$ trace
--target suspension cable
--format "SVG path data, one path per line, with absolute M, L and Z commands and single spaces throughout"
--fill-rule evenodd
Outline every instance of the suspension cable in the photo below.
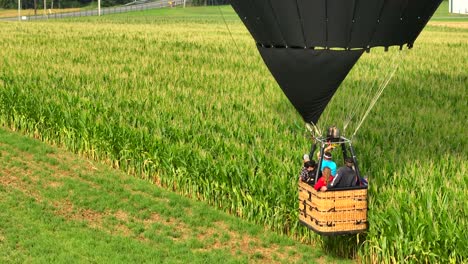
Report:
M 348 93 L 358 94 L 357 98 L 352 101 L 352 103 L 347 104 L 343 107 L 340 105 L 334 105 L 332 101 L 328 104 L 327 109 L 334 108 L 336 114 L 332 115 L 329 110 L 322 116 L 319 123 L 328 126 L 332 125 L 329 121 L 334 120 L 333 125 L 339 125 L 338 123 L 341 123 L 342 133 L 345 134 L 346 130 L 352 119 L 356 116 L 360 116 L 364 113 L 364 108 L 368 105 L 364 102 L 369 101 L 368 96 L 364 96 L 363 93 L 370 94 L 375 94 L 376 87 L 379 87 L 389 75 L 389 71 L 383 76 L 382 80 L 380 80 L 382 76 L 379 75 L 380 78 L 373 78 L 371 84 L 365 85 L 365 89 L 356 90 L 346 86 L 341 85 L 341 90 L 344 94 Z M 337 117 L 341 117 L 341 118 L 337 120 Z M 366 74 L 366 78 L 368 77 Z
M 357 103 L 354 106 L 347 117 L 344 122 L 343 128 L 343 132 L 345 132 L 348 126 L 351 122 L 354 117 L 363 114 L 360 105 L 363 105 L 366 100 L 364 100 L 368 97 L 360 96 Z M 371 90 L 375 90 L 377 95 L 384 85 L 386 81 L 392 73 L 392 71 L 391 70 L 386 73 L 384 78 L 380 81 L 377 79 L 374 80 L 370 86 L 371 87 L 375 87 L 373 86 L 377 84 L 376 83 L 380 82 L 380 85 L 374 86 L 378 87 L 378 89 L 371 88 L 367 94 L 373 94 L 375 93 Z M 398 56 L 393 56 L 392 63 L 389 65 L 395 65 L 398 59 Z M 362 112 L 360 113 L 358 115 L 358 112 Z
M 322 136 L 321 131 L 313 122 L 309 122 L 311 123 L 306 123 L 305 125 L 306 127 L 312 135 L 313 137 L 314 135 L 314 134 L 320 137 Z
M 220 13 L 226 28 L 229 33 L 230 37 L 236 48 L 237 52 L 237 54 L 241 54 L 240 51 L 240 49 L 237 42 L 236 42 L 230 29 L 228 25 L 223 12 L 222 11 L 218 2 L 218 0 L 216 0 L 216 4 Z M 244 64 L 246 64 L 245 57 L 243 56 L 239 56 L 241 57 Z
M 362 124 L 367 117 L 370 112 L 373 108 L 385 89 L 399 67 L 401 63 L 401 60 L 398 60 L 397 63 L 394 63 L 394 68 L 390 75 L 387 79 L 379 89 L 378 93 L 375 95 L 370 105 L 365 113 L 363 117 L 360 121 L 353 134 L 351 138 L 352 140 L 360 128 Z
M 362 111 L 361 109 L 360 111 L 360 106 L 364 104 L 365 98 L 365 97 L 361 95 L 359 99 L 357 100 L 358 102 L 353 106 L 351 111 L 349 111 L 349 113 L 344 122 L 343 128 L 343 132 L 346 131 L 346 130 L 348 126 L 351 122 L 353 118 L 357 115 L 359 115 L 357 113 Z M 381 85 L 377 85 L 375 84 L 379 81 L 377 80 L 378 79 L 374 80 L 370 86 L 370 87 L 374 87 L 372 88 L 370 88 L 369 94 L 374 94 L 370 91 L 374 90 L 374 88 Z M 382 84 L 389 74 L 390 73 L 387 73 L 382 81 Z

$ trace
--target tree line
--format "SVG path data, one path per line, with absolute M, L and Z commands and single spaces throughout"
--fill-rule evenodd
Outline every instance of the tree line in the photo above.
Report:
M 74 8 L 87 6 L 93 3 L 98 1 L 96 0 L 21 0 L 21 9 L 44 9 L 44 5 L 46 5 L 46 9 L 67 8 Z M 193 0 L 189 1 L 194 5 L 214 5 L 229 4 L 229 0 Z M 100 4 L 104 7 L 126 4 L 127 3 L 132 2 L 132 0 L 102 0 Z M 0 0 L 0 8 L 10 9 L 14 9 L 18 7 L 18 0 Z
M 62 8 L 82 7 L 91 4 L 94 0 L 21 0 L 21 9 L 44 9 L 44 4 L 47 9 Z M 13 9 L 18 7 L 18 0 L 0 0 L 0 8 Z M 119 2 L 124 3 L 128 0 L 106 0 L 102 2 L 103 6 L 105 2 Z
M 230 3 L 230 1 L 228 0 L 193 0 L 191 1 L 193 5 L 198 5 L 196 6 L 203 5 L 225 5 Z

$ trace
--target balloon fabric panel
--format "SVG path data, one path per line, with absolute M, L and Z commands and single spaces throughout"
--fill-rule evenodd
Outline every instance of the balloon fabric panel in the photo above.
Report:
M 362 54 L 364 50 L 348 51 L 320 50 L 303 49 L 271 48 L 266 48 L 258 47 L 261 55 L 264 61 L 285 94 L 306 122 L 311 122 L 316 123 L 338 87 L 356 62 Z
M 323 1 L 298 0 L 299 9 L 300 15 L 302 19 L 304 35 L 305 35 L 306 47 L 314 47 L 321 46 L 326 40 L 327 31 L 326 16 L 326 9 L 325 7 L 326 1 L 322 0 Z
M 242 20 L 258 44 L 266 47 L 277 46 L 275 47 L 310 48 L 315 47 L 353 49 L 365 49 L 378 46 L 386 47 L 407 44 L 412 45 L 417 36 L 440 4 L 442 0 L 232 0 L 231 4 Z
M 302 23 L 300 19 L 300 15 L 298 11 L 298 7 L 295 1 L 274 0 L 270 0 L 274 13 L 283 36 L 287 45 L 293 47 L 305 47 L 304 34 L 302 28 Z
M 327 29 L 328 33 L 327 40 L 327 47 L 345 47 L 349 44 L 349 40 L 351 31 L 353 17 L 354 7 L 354 1 L 348 0 L 349 1 L 337 0 L 328 0 L 327 3 Z

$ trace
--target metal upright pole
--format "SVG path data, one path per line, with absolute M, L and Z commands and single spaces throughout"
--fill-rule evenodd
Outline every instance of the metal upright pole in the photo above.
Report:
M 345 143 L 343 142 L 344 143 L 340 143 L 341 147 L 342 147 L 343 159 L 344 161 L 348 156 L 348 155 Z
M 18 0 L 18 21 L 21 21 L 21 0 Z
M 101 0 L 98 0 L 98 16 L 101 16 Z
M 313 142 L 311 146 L 310 153 L 309 151 L 309 156 L 312 160 L 315 151 L 316 149 L 316 142 Z
M 320 157 L 317 164 L 317 169 L 315 177 L 315 184 L 318 180 L 319 174 L 320 174 L 321 168 L 323 161 L 324 151 L 325 147 L 325 143 L 323 141 L 320 148 L 320 154 L 319 158 Z
M 358 181 L 360 181 L 360 178 L 361 176 L 358 164 L 357 158 L 355 154 L 354 149 L 351 143 L 350 144 L 349 146 L 353 161 L 354 161 L 354 166 L 356 173 L 358 177 Z

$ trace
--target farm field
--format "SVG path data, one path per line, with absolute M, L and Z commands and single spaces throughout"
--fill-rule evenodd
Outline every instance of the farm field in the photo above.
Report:
M 200 202 L 195 202 L 164 190 L 146 181 L 137 179 L 98 163 L 80 158 L 68 152 L 0 128 L 0 159 L 2 166 L 0 172 L 0 263 L 81 263 L 88 262 L 111 263 L 301 263 L 318 263 L 322 262 L 351 263 L 348 261 L 326 256 L 320 251 L 281 235 L 266 231 L 261 226 L 252 224 L 218 211 Z
M 0 18 L 5 17 L 13 17 L 18 16 L 18 10 L 12 9 L 0 9 Z M 46 14 L 62 13 L 69 12 L 73 12 L 83 10 L 79 8 L 64 8 L 60 9 L 48 9 Z M 21 11 L 21 15 L 24 16 L 30 16 L 34 15 L 34 9 L 22 9 Z M 44 10 L 42 9 L 38 9 L 37 11 L 37 15 L 42 15 L 44 14 Z
M 369 219 L 371 224 L 368 235 L 322 239 L 297 223 L 297 177 L 303 153 L 308 152 L 309 140 L 302 121 L 266 69 L 249 34 L 230 8 L 223 7 L 221 15 L 218 8 L 195 8 L 151 11 L 102 17 L 32 23 L 0 23 L 4 37 L 0 38 L 0 122 L 4 126 L 52 144 L 56 144 L 94 160 L 102 161 L 129 174 L 146 179 L 181 194 L 208 202 L 215 207 L 307 243 L 319 244 L 326 252 L 370 262 L 466 262 L 468 196 L 466 124 L 468 75 L 468 28 L 429 25 L 417 40 L 414 49 L 405 51 L 375 49 L 363 56 L 342 85 L 319 124 L 323 127 L 333 124 L 341 126 L 345 102 L 366 98 L 368 88 L 388 72 L 388 67 L 398 63 L 398 70 L 379 102 L 356 136 L 355 144 L 362 171 L 370 177 Z

